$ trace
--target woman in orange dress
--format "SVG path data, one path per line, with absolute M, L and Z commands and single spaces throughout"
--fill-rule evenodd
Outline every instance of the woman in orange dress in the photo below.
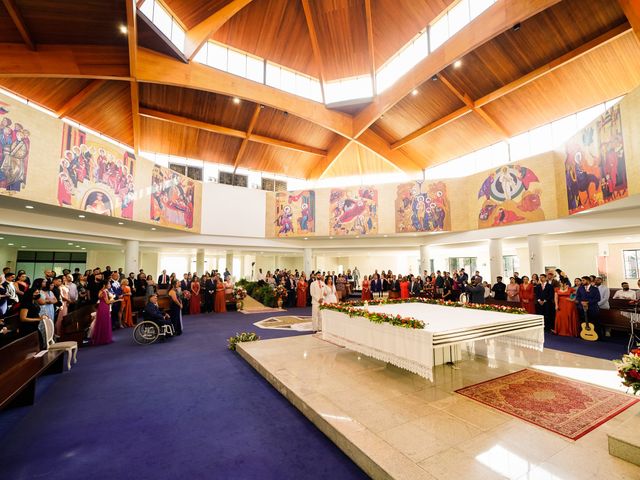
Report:
M 364 301 L 372 300 L 373 298 L 372 294 L 371 287 L 370 277 L 364 275 L 361 286 L 362 290 L 362 295 L 361 299 Z
M 214 311 L 218 313 L 226 312 L 225 289 L 225 285 L 219 275 L 216 275 L 216 289 L 214 305 Z
M 302 307 L 306 307 L 307 303 L 307 291 L 308 285 L 306 279 L 305 273 L 303 272 L 297 284 L 296 291 L 296 306 L 301 308 Z
M 409 299 L 409 282 L 406 277 L 402 277 L 402 279 L 400 282 L 400 298 L 403 299 Z
M 571 297 L 576 291 L 563 281 L 559 288 L 555 288 L 555 303 L 556 307 L 555 326 L 553 333 L 562 336 L 578 336 L 578 315 L 574 298 Z
M 534 285 L 529 280 L 529 276 L 522 276 L 522 283 L 520 286 L 520 291 L 519 295 L 522 307 L 530 314 L 536 314 L 535 302 Z
M 191 282 L 191 296 L 189 306 L 189 313 L 192 315 L 201 313 L 201 300 L 200 291 L 201 289 L 200 280 L 195 273 Z
M 121 281 L 122 295 L 123 295 L 122 299 L 121 316 L 122 322 L 125 327 L 132 327 L 134 326 L 132 318 L 131 287 L 129 286 L 129 282 L 126 278 Z

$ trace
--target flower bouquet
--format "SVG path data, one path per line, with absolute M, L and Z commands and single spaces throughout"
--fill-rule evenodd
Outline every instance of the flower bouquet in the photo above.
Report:
M 188 291 L 185 290 L 181 291 L 181 298 L 187 300 L 189 300 L 191 297 L 191 293 Z
M 260 340 L 260 337 L 256 333 L 252 332 L 241 332 L 243 333 L 238 333 L 234 336 L 228 339 L 228 349 L 235 351 L 237 343 L 243 342 L 247 342 Z
M 233 298 L 235 299 L 236 303 L 236 307 L 237 311 L 238 311 L 242 310 L 243 306 L 243 301 L 246 297 L 247 296 L 247 292 L 243 287 L 237 286 L 236 286 L 233 291 Z
M 631 349 L 630 353 L 623 355 L 621 360 L 614 360 L 614 364 L 617 366 L 618 375 L 622 380 L 622 384 L 627 387 L 632 389 L 635 396 L 640 390 L 640 348 Z

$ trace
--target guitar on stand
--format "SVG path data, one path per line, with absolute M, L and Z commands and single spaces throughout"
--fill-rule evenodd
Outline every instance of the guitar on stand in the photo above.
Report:
M 588 302 L 581 302 L 582 307 L 584 311 L 585 321 L 581 323 L 581 328 L 580 337 L 585 340 L 590 341 L 598 341 L 598 336 L 595 330 L 593 323 L 590 323 L 588 319 Z

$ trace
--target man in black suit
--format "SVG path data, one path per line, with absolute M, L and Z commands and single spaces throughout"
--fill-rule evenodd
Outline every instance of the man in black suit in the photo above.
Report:
M 216 282 L 212 276 L 205 281 L 204 288 L 204 311 L 208 313 L 213 312 L 214 301 L 216 289 Z
M 469 281 L 469 277 L 467 273 L 465 272 L 464 268 L 461 268 L 459 272 L 458 280 L 461 285 L 466 286 Z
M 157 285 L 158 289 L 168 289 L 169 285 L 169 277 L 166 273 L 166 270 L 162 270 L 162 274 L 158 277 Z
M 476 304 L 485 304 L 484 293 L 484 288 L 482 284 L 478 283 L 474 280 L 469 284 L 465 287 L 465 291 L 469 294 L 469 302 Z
M 536 312 L 544 317 L 545 330 L 552 330 L 555 325 L 555 292 L 551 283 L 547 281 L 546 275 L 540 275 L 540 283 L 536 285 L 534 292 L 535 292 L 536 306 Z
M 507 301 L 506 290 L 506 285 L 502 281 L 502 277 L 498 275 L 496 283 L 492 286 L 491 290 L 494 294 L 494 300 L 500 300 Z
M 422 282 L 420 276 L 416 277 L 411 276 L 411 280 L 409 292 L 411 296 L 420 296 L 423 287 Z
M 145 320 L 149 320 L 154 322 L 161 326 L 164 325 L 171 325 L 171 323 L 169 315 L 161 311 L 158 305 L 158 299 L 157 294 L 152 294 L 149 298 L 149 300 L 144 310 L 144 316 Z
M 182 293 L 187 292 L 190 296 L 191 290 L 191 283 L 188 278 L 188 274 L 186 272 L 183 276 L 183 280 L 181 280 L 180 285 Z M 182 312 L 183 315 L 187 315 L 189 312 L 189 301 L 186 297 L 182 297 L 182 301 L 183 305 Z

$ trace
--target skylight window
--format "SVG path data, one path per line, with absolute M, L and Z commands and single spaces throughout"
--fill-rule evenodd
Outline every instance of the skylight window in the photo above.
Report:
M 356 99 L 369 98 L 373 96 L 373 87 L 370 74 L 361 76 L 338 80 L 337 81 L 325 82 L 324 86 L 325 96 L 325 100 L 326 104 L 337 103 Z
M 307 75 L 302 74 L 270 62 L 266 62 L 266 77 L 265 84 L 284 91 L 322 103 L 322 92 L 320 82 L 316 79 Z
M 141 6 L 139 10 L 162 32 L 164 36 L 168 39 L 182 52 L 184 51 L 185 36 L 185 32 L 181 25 L 176 20 L 167 10 L 167 9 L 156 0 L 146 0 Z
M 379 69 L 376 75 L 377 89 L 377 94 L 385 90 L 395 83 L 398 79 L 404 75 L 419 62 L 429 54 L 429 43 L 426 29 L 410 42 L 387 62 L 383 67 Z

